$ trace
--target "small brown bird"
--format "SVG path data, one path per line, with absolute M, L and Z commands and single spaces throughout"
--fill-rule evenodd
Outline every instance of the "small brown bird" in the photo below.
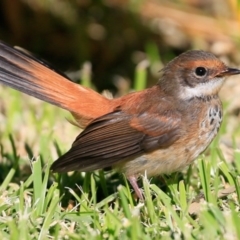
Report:
M 90 89 L 73 83 L 63 74 L 53 69 L 47 64 L 24 52 L 0 42 L 0 82 L 20 91 L 70 111 L 78 123 L 84 130 L 75 140 L 70 150 L 53 163 L 51 168 L 54 172 L 83 171 L 91 171 L 112 166 L 124 172 L 139 198 L 144 199 L 137 183 L 138 176 L 145 173 L 150 176 L 179 171 L 188 165 L 206 149 L 215 137 L 220 127 L 222 119 L 222 105 L 218 93 L 224 82 L 226 76 L 240 74 L 240 70 L 228 67 L 211 53 L 196 50 L 185 52 L 168 63 L 162 70 L 159 82 L 154 86 L 143 91 L 131 93 L 119 98 L 110 100 Z

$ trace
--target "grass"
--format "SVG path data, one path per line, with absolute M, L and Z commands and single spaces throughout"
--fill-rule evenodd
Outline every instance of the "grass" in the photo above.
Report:
M 70 116 L 66 112 L 7 88 L 1 88 L 1 106 L 0 124 L 1 142 L 0 165 L 1 169 L 0 202 L 0 239 L 115 239 L 131 239 L 135 240 L 166 239 L 240 239 L 239 217 L 240 191 L 239 187 L 240 157 L 238 150 L 234 150 L 235 162 L 230 162 L 226 160 L 218 144 L 219 137 L 226 131 L 224 123 L 220 135 L 212 144 L 208 151 L 183 172 L 151 179 L 142 178 L 140 182 L 146 199 L 144 203 L 136 200 L 132 194 L 131 188 L 123 175 L 112 171 L 88 173 L 53 174 L 49 172 L 51 162 L 70 147 L 71 143 L 79 132 L 77 128 L 66 122 L 64 118 Z M 136 74 L 142 80 L 146 75 L 143 65 L 139 65 L 140 72 Z M 142 88 L 142 84 L 136 84 L 137 88 Z M 227 123 L 227 117 L 223 120 Z

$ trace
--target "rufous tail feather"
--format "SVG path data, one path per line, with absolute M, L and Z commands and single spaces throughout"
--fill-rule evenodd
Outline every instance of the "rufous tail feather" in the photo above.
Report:
M 56 70 L 52 69 L 50 65 L 19 49 L 13 48 L 2 42 L 0 42 L 0 82 L 17 90 L 67 110 L 71 112 L 82 127 L 86 126 L 91 120 L 108 113 L 111 109 L 110 100 L 90 89 L 71 82 L 64 74 Z

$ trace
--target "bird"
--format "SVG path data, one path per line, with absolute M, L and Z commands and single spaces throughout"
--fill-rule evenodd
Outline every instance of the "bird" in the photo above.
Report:
M 139 199 L 144 200 L 142 191 L 138 185 L 138 179 L 142 174 L 148 177 L 180 171 L 191 163 L 202 153 L 206 150 L 217 134 L 221 125 L 223 114 L 222 104 L 218 94 L 227 77 L 233 75 L 240 74 L 240 69 L 231 68 L 227 66 L 213 54 L 202 50 L 189 50 L 176 57 L 164 66 L 160 73 L 160 79 L 155 85 L 144 90 L 130 93 L 118 98 L 109 99 L 91 89 L 72 82 L 65 74 L 53 68 L 50 64 L 19 48 L 13 47 L 0 41 L 0 83 L 71 112 L 77 123 L 83 130 L 75 139 L 70 149 L 56 160 L 51 166 L 51 171 L 62 173 L 72 171 L 90 172 L 96 170 L 112 167 L 125 174 Z

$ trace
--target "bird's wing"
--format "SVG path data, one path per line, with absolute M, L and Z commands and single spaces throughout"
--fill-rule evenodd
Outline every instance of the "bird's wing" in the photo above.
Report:
M 145 113 L 138 115 L 132 115 L 120 111 L 116 111 L 101 117 L 95 120 L 77 137 L 70 150 L 53 163 L 51 169 L 55 172 L 65 172 L 77 170 L 82 171 L 91 171 L 111 166 L 122 161 L 159 148 L 166 148 L 180 137 L 179 126 L 181 117 L 175 112 L 170 112 L 166 114 L 155 114 Z

